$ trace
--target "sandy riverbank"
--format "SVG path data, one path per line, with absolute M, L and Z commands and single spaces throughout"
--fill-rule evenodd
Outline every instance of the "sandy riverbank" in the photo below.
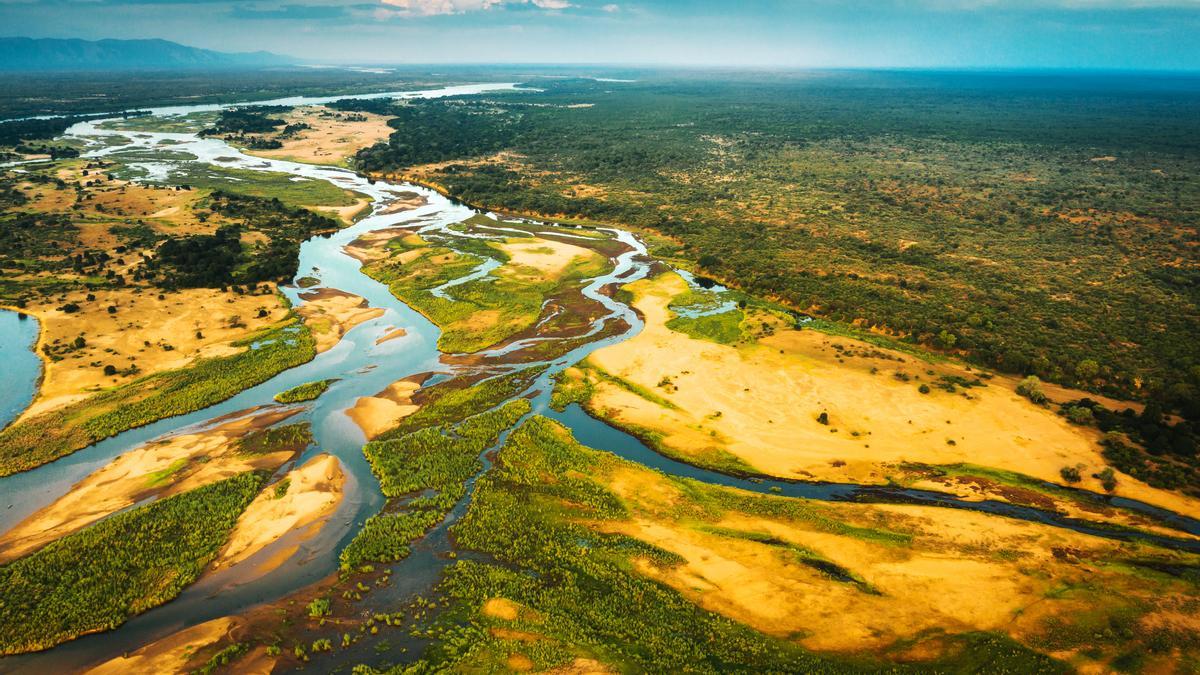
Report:
M 321 453 L 264 489 L 243 513 L 225 545 L 211 565 L 213 569 L 228 567 L 242 562 L 289 533 L 302 531 L 301 540 L 316 533 L 334 513 L 343 496 L 345 477 L 337 457 Z M 296 541 L 257 571 L 267 572 L 289 557 L 296 551 L 301 541 Z

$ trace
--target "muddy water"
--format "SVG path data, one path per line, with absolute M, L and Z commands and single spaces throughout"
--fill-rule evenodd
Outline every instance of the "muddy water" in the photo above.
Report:
M 219 139 L 201 139 L 192 134 L 123 132 L 102 129 L 97 123 L 83 123 L 66 132 L 92 144 L 91 158 L 129 149 L 154 149 L 168 143 L 171 151 L 188 153 L 197 162 L 234 168 L 291 173 L 299 179 L 325 180 L 371 197 L 373 214 L 330 236 L 313 238 L 301 246 L 299 276 L 319 279 L 316 288 L 337 289 L 364 297 L 370 306 L 384 309 L 384 314 L 349 331 L 336 347 L 297 367 L 213 407 L 132 430 L 35 470 L 0 479 L 0 532 L 61 496 L 75 483 L 119 455 L 151 439 L 204 428 L 214 418 L 272 403 L 274 393 L 317 378 L 339 380 L 298 417 L 311 423 L 316 443 L 297 462 L 321 452 L 337 456 L 347 473 L 346 496 L 334 518 L 283 565 L 262 575 L 256 565 L 290 542 L 283 541 L 243 563 L 201 579 L 172 602 L 139 615 L 114 631 L 85 637 L 43 653 L 0 660 L 0 671 L 33 672 L 78 668 L 128 652 L 185 627 L 282 598 L 335 572 L 338 553 L 365 519 L 379 510 L 384 500 L 361 451 L 365 438 L 344 412 L 360 397 L 374 394 L 397 380 L 420 372 L 452 370 L 439 361 L 438 328 L 390 294 L 386 287 L 362 274 L 359 262 L 345 253 L 344 247 L 368 231 L 408 226 L 434 238 L 462 236 L 447 228 L 477 212 L 428 190 L 405 184 L 373 183 L 346 170 L 246 156 Z M 592 322 L 587 335 L 599 335 L 610 322 L 622 321 L 630 327 L 619 335 L 595 339 L 548 363 L 549 369 L 532 385 L 534 413 L 548 414 L 571 428 L 581 442 L 673 474 L 713 483 L 804 498 L 839 501 L 910 502 L 985 511 L 1106 536 L 1124 536 L 1050 513 L 998 502 L 966 502 L 939 493 L 857 485 L 748 480 L 710 472 L 664 458 L 635 439 L 592 418 L 575 406 L 559 414 L 547 408 L 553 374 L 599 348 L 634 336 L 643 325 L 635 310 L 601 292 L 606 285 L 645 277 L 649 261 L 644 246 L 629 232 L 611 230 L 610 235 L 627 245 L 610 272 L 588 281 L 582 293 L 602 305 L 606 312 Z M 404 596 L 429 590 L 448 560 L 443 554 L 450 546 L 446 526 L 464 513 L 469 495 L 427 539 L 414 546 L 414 555 L 396 567 L 392 588 L 371 596 L 370 603 L 395 603 Z M 415 192 L 426 198 L 425 206 L 398 213 L 384 213 L 394 201 Z M 0 314 L 0 349 L 28 343 L 28 333 L 7 332 Z M 170 161 L 146 161 L 139 165 L 150 176 L 169 176 L 174 167 Z M 500 356 L 545 338 L 529 338 L 483 355 Z M 406 92 L 407 97 L 466 93 L 458 87 L 433 92 Z M 167 108 L 159 114 L 188 114 L 213 106 Z M 1175 515 L 1182 528 L 1200 534 L 1200 522 Z M 295 305 L 304 304 L 301 288 L 281 289 Z M 377 339 L 395 328 L 404 328 L 406 336 L 376 344 Z M 1195 541 L 1163 540 L 1167 545 L 1195 549 Z M 467 276 L 480 279 L 491 271 L 486 262 Z M 285 104 L 317 103 L 326 99 L 286 99 Z M 442 294 L 465 279 L 442 286 Z

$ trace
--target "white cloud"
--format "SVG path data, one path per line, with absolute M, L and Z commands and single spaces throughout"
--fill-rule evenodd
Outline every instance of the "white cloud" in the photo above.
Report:
M 610 13 L 614 13 L 620 11 L 620 6 L 617 4 L 606 4 L 601 7 L 602 11 Z
M 426 16 L 464 13 L 489 10 L 503 4 L 531 4 L 539 8 L 549 10 L 563 10 L 573 6 L 569 0 L 380 0 L 383 4 L 396 9 L 376 13 L 376 17 L 387 18 L 398 15 L 411 15 Z

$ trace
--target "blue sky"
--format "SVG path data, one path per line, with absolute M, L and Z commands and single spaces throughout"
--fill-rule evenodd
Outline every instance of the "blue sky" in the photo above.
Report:
M 35 37 L 130 38 L 160 37 L 196 46 L 232 51 L 263 49 L 327 62 L 455 62 L 592 63 L 812 67 L 911 67 L 1200 69 L 1200 0 L 594 0 L 0 0 L 0 33 Z

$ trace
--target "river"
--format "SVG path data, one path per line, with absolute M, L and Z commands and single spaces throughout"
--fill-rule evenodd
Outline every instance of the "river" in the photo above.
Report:
M 171 602 L 141 614 L 115 630 L 83 637 L 42 653 L 0 659 L 0 671 L 40 673 L 75 669 L 123 654 L 183 628 L 282 598 L 335 572 L 338 553 L 366 518 L 378 512 L 384 500 L 361 450 L 365 440 L 359 428 L 343 413 L 360 397 L 371 396 L 403 377 L 430 371 L 451 373 L 437 348 L 439 329 L 362 272 L 358 261 L 345 253 L 344 246 L 370 231 L 401 226 L 450 241 L 462 235 L 448 228 L 478 212 L 423 187 L 369 180 L 343 169 L 247 156 L 221 140 L 184 133 L 113 131 L 94 121 L 75 125 L 65 134 L 89 144 L 85 157 L 98 158 L 121 150 L 167 148 L 197 157 L 191 161 L 233 168 L 290 173 L 300 179 L 324 180 L 369 196 L 373 202 L 371 215 L 332 235 L 315 237 L 301 245 L 298 277 L 316 277 L 318 288 L 336 289 L 361 296 L 385 313 L 350 330 L 336 347 L 299 366 L 208 408 L 131 430 L 36 469 L 0 479 L 0 532 L 64 495 L 71 486 L 121 454 L 149 440 L 204 428 L 213 419 L 271 403 L 274 394 L 304 382 L 333 378 L 338 381 L 293 421 L 310 421 L 316 443 L 297 460 L 297 466 L 318 452 L 336 455 L 347 474 L 345 497 L 333 519 L 283 564 L 264 575 L 256 571 L 258 563 L 271 557 L 286 541 L 275 544 L 239 565 L 206 575 Z M 615 229 L 608 232 L 627 247 L 611 271 L 588 281 L 582 293 L 604 306 L 605 313 L 593 321 L 588 335 L 597 336 L 615 321 L 629 325 L 624 332 L 592 340 L 555 359 L 531 387 L 534 414 L 545 414 L 567 425 L 581 442 L 675 475 L 762 492 L 825 500 L 914 503 L 985 511 L 1115 538 L 1129 535 L 1052 513 L 1000 502 L 968 502 L 943 493 L 876 486 L 750 479 L 723 475 L 671 460 L 652 451 L 638 440 L 591 417 L 574 405 L 561 413 L 548 409 L 552 375 L 597 349 L 631 337 L 643 326 L 635 310 L 601 292 L 606 285 L 644 278 L 651 262 L 644 246 L 633 234 Z M 18 385 L 0 396 L 0 425 L 28 404 L 36 387 L 40 364 L 30 348 L 38 330 L 35 322 L 5 311 L 0 314 L 0 353 Z M 396 600 L 398 595 L 429 591 L 446 562 L 448 523 L 464 514 L 469 494 L 445 522 L 414 548 L 414 555 L 396 567 L 392 588 L 371 601 Z M 428 97 L 513 89 L 512 83 L 506 83 L 339 98 Z M 1172 520 L 1178 528 L 1200 535 L 1198 521 L 1127 501 L 1121 505 Z M 412 193 L 419 193 L 427 203 L 411 210 L 385 214 L 392 202 Z M 154 115 L 181 115 L 216 109 L 215 105 L 156 109 Z M 334 98 L 291 98 L 255 104 L 303 105 L 328 102 Z M 133 162 L 152 176 L 171 171 L 169 162 Z M 1200 550 L 1197 540 L 1158 538 L 1171 547 Z M 290 285 L 281 289 L 296 306 L 304 304 L 303 289 Z M 533 338 L 483 355 L 500 356 L 540 338 Z M 377 344 L 378 337 L 402 327 L 406 335 Z M 485 263 L 467 276 L 480 279 L 495 267 Z M 441 294 L 466 278 L 443 285 Z

